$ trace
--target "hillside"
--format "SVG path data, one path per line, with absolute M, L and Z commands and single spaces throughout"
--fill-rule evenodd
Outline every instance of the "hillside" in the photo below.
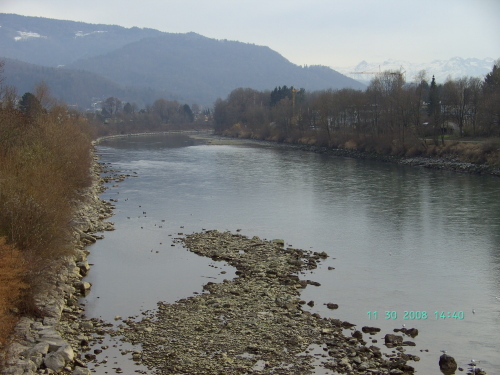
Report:
M 231 41 L 210 39 L 194 33 L 186 34 L 168 34 L 135 42 L 104 55 L 78 61 L 68 66 L 94 72 L 125 85 L 134 86 L 143 86 L 175 92 L 184 97 L 196 98 L 202 103 L 211 103 L 218 97 L 226 97 L 234 88 L 247 87 L 259 90 L 272 89 L 277 86 L 286 84 L 304 88 L 308 90 L 335 89 L 346 87 L 363 88 L 359 83 L 325 67 L 300 67 L 291 63 L 276 52 L 267 47 Z
M 68 64 L 78 59 L 103 54 L 127 44 L 144 38 L 161 35 L 160 31 L 150 29 L 128 28 L 113 25 L 91 24 L 80 22 L 56 20 L 38 17 L 29 17 L 12 14 L 0 14 L 0 56 L 21 60 L 29 63 L 55 67 Z
M 4 69 L 5 85 L 16 87 L 18 95 L 22 96 L 25 92 L 33 92 L 35 85 L 43 81 L 49 86 L 52 95 L 68 104 L 75 105 L 82 109 L 92 108 L 92 103 L 111 96 L 120 98 L 124 102 L 136 103 L 141 109 L 161 97 L 170 100 L 177 100 L 184 103 L 183 98 L 164 91 L 126 87 L 118 84 L 108 79 L 91 72 L 80 70 L 62 68 L 46 67 L 11 59 L 3 59 L 5 63 Z
M 0 57 L 51 67 L 64 66 L 64 70 L 41 69 L 34 75 L 35 67 L 30 67 L 27 73 L 21 71 L 27 67 L 17 62 L 17 74 L 23 77 L 23 87 L 32 87 L 42 79 L 50 86 L 66 86 L 52 90 L 63 100 L 69 103 L 90 101 L 92 97 L 102 97 L 102 92 L 110 92 L 109 96 L 116 96 L 125 101 L 124 96 L 111 94 L 120 87 L 146 93 L 135 102 L 151 104 L 149 94 L 160 92 L 169 93 L 166 99 L 175 98 L 185 102 L 211 106 L 218 97 L 224 98 L 235 88 L 242 87 L 260 90 L 271 90 L 277 86 L 287 85 L 313 90 L 351 88 L 364 89 L 364 85 L 329 68 L 319 66 L 299 67 L 268 47 L 232 41 L 211 39 L 194 33 L 180 34 L 166 33 L 155 30 L 134 28 L 129 29 L 118 26 L 88 24 L 80 22 L 64 21 L 4 14 L 0 14 Z M 82 77 L 82 71 L 91 72 L 107 79 L 107 87 L 116 86 L 113 90 L 96 90 L 96 75 Z M 80 92 L 71 92 L 72 86 Z M 76 70 L 80 73 L 69 73 Z M 15 60 L 9 63 L 15 65 Z

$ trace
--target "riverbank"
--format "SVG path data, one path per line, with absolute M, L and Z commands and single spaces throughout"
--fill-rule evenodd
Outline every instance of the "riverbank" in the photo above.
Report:
M 490 175 L 500 177 L 500 167 L 491 166 L 484 163 L 474 163 L 461 161 L 456 158 L 436 156 L 432 157 L 426 156 L 407 156 L 385 155 L 374 152 L 365 152 L 347 148 L 337 148 L 303 144 L 281 142 L 223 135 L 217 135 L 210 131 L 172 131 L 156 133 L 142 133 L 119 135 L 114 135 L 102 137 L 97 141 L 109 139 L 126 137 L 149 136 L 153 134 L 170 134 L 174 133 L 185 134 L 194 139 L 213 145 L 256 145 L 289 148 L 304 151 L 329 154 L 335 156 L 395 163 L 401 165 L 452 171 L 462 173 L 479 174 Z
M 198 139 L 203 139 L 210 144 L 217 144 L 221 145 L 226 144 L 252 144 L 290 148 L 298 150 L 327 154 L 335 156 L 395 163 L 395 164 L 433 169 L 445 170 L 463 173 L 491 175 L 500 177 L 500 167 L 495 167 L 482 163 L 474 163 L 461 161 L 455 158 L 437 156 L 433 157 L 415 156 L 416 157 L 389 155 L 384 155 L 373 152 L 364 152 L 346 148 L 336 148 L 312 145 L 298 144 L 243 138 L 213 135 L 201 135 L 196 133 L 191 136 Z
M 82 198 L 77 204 L 72 225 L 73 230 L 72 255 L 57 259 L 50 264 L 38 265 L 48 269 L 46 285 L 35 298 L 37 310 L 41 312 L 40 317 L 22 316 L 16 326 L 13 340 L 6 352 L 5 368 L 1 373 L 8 375 L 23 374 L 58 373 L 81 375 L 90 373 L 81 360 L 81 347 L 73 343 L 79 334 L 85 331 L 84 309 L 78 304 L 79 297 L 90 291 L 91 285 L 83 280 L 90 268 L 87 259 L 88 251 L 84 249 L 87 244 L 94 242 L 103 236 L 95 236 L 96 232 L 113 230 L 113 223 L 106 221 L 112 214 L 113 205 L 98 198 L 103 189 L 102 168 L 98 162 L 98 157 L 93 155 L 93 165 L 91 170 L 93 185 L 82 192 Z M 66 322 L 71 321 L 71 328 Z

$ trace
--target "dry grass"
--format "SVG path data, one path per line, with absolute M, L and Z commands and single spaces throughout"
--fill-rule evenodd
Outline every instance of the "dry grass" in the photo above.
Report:
M 455 159 L 460 161 L 478 164 L 487 164 L 493 166 L 500 166 L 500 142 L 493 140 L 481 142 L 460 142 L 456 141 L 452 142 L 448 142 L 443 146 L 431 146 L 426 151 L 426 156 L 436 157 L 435 156 Z
M 25 290 L 29 286 L 23 281 L 27 268 L 26 264 L 20 251 L 19 251 L 12 246 L 7 244 L 4 236 L 0 240 L 0 349 L 7 344 L 10 336 L 17 321 L 17 307 Z

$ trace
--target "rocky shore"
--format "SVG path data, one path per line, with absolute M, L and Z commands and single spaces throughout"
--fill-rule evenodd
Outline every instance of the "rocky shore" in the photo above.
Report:
M 51 264 L 43 265 L 50 268 L 43 287 L 36 297 L 37 308 L 43 313 L 43 317 L 22 316 L 16 327 L 13 343 L 8 347 L 6 365 L 1 374 L 9 375 L 28 374 L 69 374 L 82 375 L 91 373 L 82 361 L 81 346 L 74 343 L 89 324 L 83 318 L 83 308 L 78 305 L 78 299 L 90 290 L 91 284 L 82 280 L 90 268 L 87 259 L 88 251 L 83 248 L 101 237 L 95 235 L 96 232 L 113 230 L 113 223 L 105 220 L 112 215 L 113 206 L 109 203 L 100 200 L 98 196 L 102 191 L 101 167 L 95 157 L 92 172 L 94 184 L 82 193 L 83 199 L 79 202 L 73 222 L 73 254 L 62 259 L 57 259 Z

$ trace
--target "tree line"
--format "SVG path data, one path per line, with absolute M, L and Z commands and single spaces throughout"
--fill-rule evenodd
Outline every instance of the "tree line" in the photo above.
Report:
M 94 113 L 87 114 L 87 116 L 96 127 L 99 135 L 124 134 L 143 132 L 153 132 L 186 129 L 197 127 L 206 126 L 210 123 L 211 115 L 209 109 L 202 109 L 196 103 L 191 106 L 187 104 L 182 104 L 175 100 L 167 100 L 163 98 L 156 99 L 153 104 L 141 109 L 134 103 L 127 102 L 123 103 L 119 98 L 113 97 L 109 97 L 102 101 L 99 109 Z
M 406 82 L 402 72 L 386 71 L 376 76 L 364 91 L 351 89 L 331 90 L 310 92 L 292 87 L 282 86 L 270 91 L 258 91 L 246 88 L 239 88 L 231 92 L 226 99 L 218 99 L 214 106 L 214 127 L 217 134 L 344 148 L 353 148 L 363 151 L 401 155 L 419 155 L 444 144 L 446 139 L 469 137 L 500 137 L 500 59 L 485 78 L 465 77 L 458 79 L 448 79 L 444 84 L 436 84 L 434 77 L 428 82 L 425 71 L 420 72 L 413 82 Z

